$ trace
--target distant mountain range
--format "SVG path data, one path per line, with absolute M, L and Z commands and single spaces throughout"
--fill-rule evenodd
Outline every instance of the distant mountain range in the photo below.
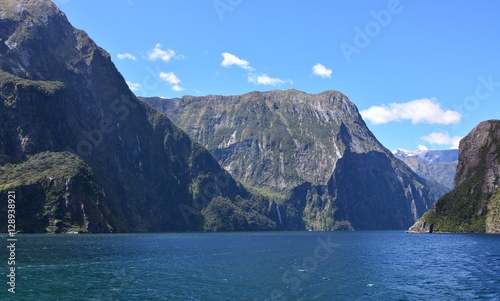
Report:
M 394 156 L 405 158 L 412 157 L 416 157 L 422 162 L 428 164 L 449 163 L 458 161 L 458 149 L 440 150 L 414 150 L 412 151 L 399 148 L 393 151 Z
M 394 155 L 406 164 L 416 173 L 423 178 L 440 183 L 450 190 L 454 188 L 453 181 L 455 175 L 458 162 L 458 149 L 446 150 L 425 150 L 411 151 L 399 148 L 393 151 Z
M 206 147 L 226 170 L 249 188 L 283 196 L 284 201 L 276 200 L 295 215 L 295 227 L 300 228 L 297 224 L 303 223 L 307 229 L 327 230 L 341 228 L 366 229 L 398 229 L 415 220 L 440 196 L 448 190 L 440 184 L 421 178 L 383 147 L 367 127 L 354 104 L 344 95 L 337 91 L 328 91 L 318 94 L 309 94 L 295 90 L 254 92 L 242 95 L 230 96 L 213 95 L 201 97 L 188 96 L 173 99 L 153 98 L 139 98 L 143 101 L 162 111 L 191 137 Z
M 428 212 L 414 225 L 410 228 L 409 232 L 459 232 L 500 233 L 500 120 L 490 120 L 481 123 L 472 130 L 460 143 L 460 153 L 456 175 L 454 180 L 455 188 L 438 200 Z

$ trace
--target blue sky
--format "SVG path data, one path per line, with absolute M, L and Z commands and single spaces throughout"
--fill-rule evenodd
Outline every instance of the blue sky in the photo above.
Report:
M 136 94 L 142 96 L 179 97 L 184 95 L 241 94 L 257 90 L 296 89 L 311 93 L 319 93 L 325 90 L 337 90 L 348 96 L 358 107 L 368 126 L 385 146 L 392 150 L 398 147 L 409 149 L 450 149 L 478 123 L 488 119 L 500 119 L 500 30 L 500 1 L 451 1 L 385 0 L 381 1 L 289 0 L 142 0 L 56 0 L 74 26 L 84 30 L 102 47 L 110 53 L 115 64 Z

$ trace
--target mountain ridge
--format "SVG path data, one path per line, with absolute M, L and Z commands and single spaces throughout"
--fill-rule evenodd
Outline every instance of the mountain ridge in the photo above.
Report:
M 255 148 L 254 154 L 249 151 L 245 154 L 255 156 L 255 152 L 270 152 L 264 155 L 268 160 L 283 161 L 282 154 L 279 150 L 281 142 L 287 144 L 296 150 L 286 163 L 291 166 L 288 171 L 278 170 L 286 166 L 275 166 L 271 163 L 258 165 L 268 167 L 259 172 L 271 174 L 270 178 L 280 178 L 281 183 L 269 184 L 267 177 L 255 182 L 250 174 L 239 177 L 242 182 L 255 186 L 259 185 L 279 191 L 292 186 L 299 185 L 305 181 L 310 182 L 314 185 L 326 185 L 329 177 L 333 172 L 335 164 L 344 151 L 342 143 L 335 142 L 342 137 L 336 137 L 343 122 L 350 123 L 349 131 L 355 131 L 353 137 L 358 138 L 369 139 L 377 150 L 387 152 L 385 148 L 379 144 L 363 122 L 356 107 L 346 96 L 335 90 L 329 90 L 316 94 L 310 94 L 294 89 L 289 90 L 275 90 L 262 92 L 256 91 L 234 96 L 210 95 L 202 97 L 185 96 L 181 98 L 168 99 L 160 98 L 139 98 L 165 113 L 192 137 L 204 145 L 219 159 L 232 156 L 227 150 L 233 148 Z M 230 166 L 228 162 L 234 163 L 234 158 L 229 160 L 219 160 L 225 168 L 234 175 L 242 174 L 244 164 L 240 163 L 240 167 Z M 355 152 L 364 152 L 367 144 L 360 143 L 359 139 L 350 141 Z M 315 116 L 314 120 L 301 120 L 299 113 L 301 109 Z M 273 127 L 277 130 L 265 136 L 259 135 L 258 129 Z M 316 141 L 321 141 L 332 138 L 331 145 L 318 145 Z M 200 113 L 198 116 L 188 113 L 189 108 Z M 208 132 L 204 129 L 214 129 L 218 127 L 218 132 Z M 242 116 L 242 111 L 249 112 L 248 116 Z M 325 127 L 321 133 L 316 130 Z M 307 165 L 300 160 L 308 160 Z M 245 123 L 239 126 L 236 122 Z M 283 135 L 288 136 L 284 140 Z
M 446 192 L 445 188 L 438 184 L 424 179 L 417 175 L 379 142 L 363 121 L 356 106 L 342 93 L 331 89 L 314 95 L 293 89 L 246 93 L 242 95 L 230 96 L 215 95 L 167 99 L 163 98 L 139 98 L 143 101 L 162 111 L 193 138 L 209 149 L 222 166 L 237 179 L 249 187 L 256 187 L 286 196 L 283 205 L 288 212 L 302 212 L 302 221 L 294 219 L 293 225 L 304 224 L 307 229 L 328 230 L 341 228 L 352 229 L 400 229 L 406 225 L 411 225 L 438 197 Z M 350 190 L 362 192 L 356 195 L 356 202 L 347 201 L 354 196 Z M 371 220 L 366 223 L 362 222 L 360 215 Z M 349 174 L 348 178 L 342 175 Z

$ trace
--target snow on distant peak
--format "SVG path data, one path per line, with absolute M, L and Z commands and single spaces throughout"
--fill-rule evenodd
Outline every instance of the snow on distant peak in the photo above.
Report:
M 458 150 L 454 149 L 455 150 L 426 150 L 422 149 L 418 150 L 407 150 L 400 148 L 398 148 L 392 152 L 396 156 L 402 158 L 417 157 L 420 162 L 431 163 L 440 163 L 453 162 L 458 160 Z
M 422 153 L 426 151 L 424 150 L 419 150 L 413 151 L 400 148 L 398 148 L 392 151 L 392 153 L 396 156 L 408 158 L 406 157 L 413 157 L 417 156 Z

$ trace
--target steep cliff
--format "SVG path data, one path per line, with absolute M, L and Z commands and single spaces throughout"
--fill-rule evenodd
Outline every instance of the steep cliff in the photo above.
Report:
M 500 190 L 498 186 L 500 182 L 500 120 L 491 120 L 480 123 L 466 137 L 461 140 L 458 166 L 454 181 L 455 189 L 445 195 L 434 204 L 433 208 L 426 213 L 415 225 L 410 228 L 409 232 L 475 232 L 500 233 Z

